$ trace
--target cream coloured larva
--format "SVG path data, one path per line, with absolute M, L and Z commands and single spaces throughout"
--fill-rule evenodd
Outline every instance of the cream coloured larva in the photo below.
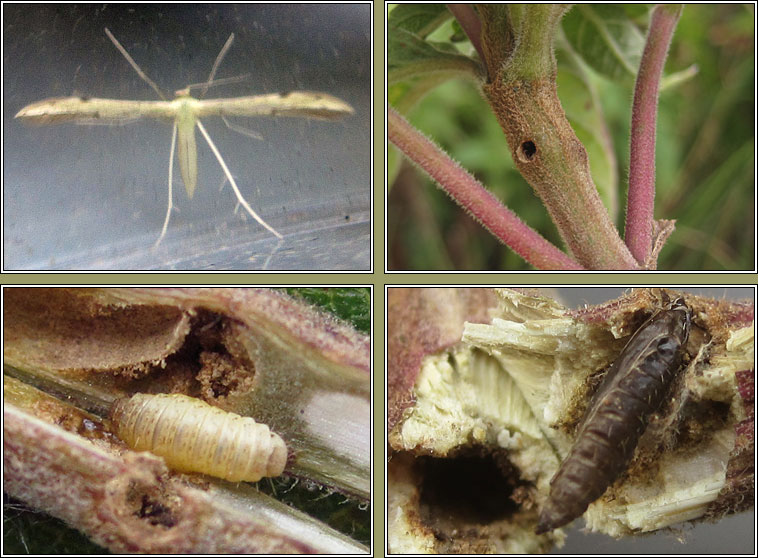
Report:
M 180 394 L 159 394 L 155 395 L 138 393 L 131 397 L 117 400 L 111 409 L 111 418 L 118 436 L 131 448 L 138 451 L 148 451 L 164 458 L 169 468 L 182 472 L 197 472 L 235 482 L 242 481 L 255 482 L 264 477 L 272 477 L 282 474 L 287 460 L 287 449 L 284 441 L 264 424 L 257 423 L 251 418 L 224 411 L 208 404 L 201 400 Z

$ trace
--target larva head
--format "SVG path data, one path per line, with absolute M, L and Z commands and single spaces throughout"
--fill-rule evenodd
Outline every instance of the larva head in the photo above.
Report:
M 272 432 L 271 435 L 271 452 L 266 467 L 266 475 L 264 476 L 273 477 L 280 476 L 284 471 L 287 461 L 288 455 L 286 446 L 281 437 Z

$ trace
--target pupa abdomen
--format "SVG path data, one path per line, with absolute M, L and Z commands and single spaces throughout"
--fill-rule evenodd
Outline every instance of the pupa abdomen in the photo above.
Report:
M 589 505 L 602 495 L 608 487 L 627 467 L 633 456 L 638 442 L 647 425 L 650 415 L 660 407 L 680 367 L 691 324 L 691 312 L 682 299 L 678 299 L 651 317 L 636 331 L 609 370 L 591 403 L 580 426 L 574 445 L 551 481 L 550 495 L 541 512 L 536 531 L 540 534 L 564 525 L 583 514 Z
M 111 418 L 116 428 L 116 433 L 130 448 L 140 451 L 148 451 L 164 458 L 169 468 L 182 472 L 198 472 L 235 482 L 240 481 L 256 482 L 265 476 L 277 476 L 283 473 L 287 458 L 287 449 L 282 439 L 265 425 L 257 423 L 251 418 L 224 411 L 198 399 L 179 394 L 160 394 L 154 395 L 138 393 L 131 397 L 116 401 L 111 411 Z

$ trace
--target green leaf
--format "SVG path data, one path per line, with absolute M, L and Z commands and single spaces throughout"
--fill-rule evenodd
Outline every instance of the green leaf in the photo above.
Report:
M 443 74 L 450 77 L 464 76 L 475 77 L 480 74 L 480 67 L 478 62 L 459 53 L 457 49 L 450 43 L 435 42 L 427 41 L 404 29 L 390 26 L 388 30 L 388 83 L 392 84 L 399 81 L 426 74 Z
M 403 160 L 403 158 L 398 149 L 388 142 L 387 147 L 387 192 L 389 193 L 399 174 Z
M 755 141 L 747 137 L 743 144 L 735 148 L 731 156 L 716 168 L 699 183 L 693 186 L 677 212 L 677 228 L 664 250 L 672 250 L 674 245 L 684 246 L 685 250 L 680 249 L 676 269 L 698 269 L 749 270 L 753 264 L 754 247 L 752 234 L 746 234 L 746 230 L 752 231 L 751 226 L 754 216 L 755 199 L 753 193 Z M 699 227 L 680 226 L 680 223 L 700 223 Z
M 428 93 L 449 80 L 449 76 L 442 74 L 433 74 L 394 83 L 388 87 L 388 103 L 402 114 L 408 114 L 415 105 Z
M 675 72 L 663 77 L 660 87 L 660 93 L 668 89 L 677 87 L 682 84 L 688 81 L 698 74 L 699 69 L 697 64 L 693 64 L 686 69 L 676 72 Z
M 629 18 L 639 24 L 646 25 L 649 14 L 652 9 L 656 4 L 652 3 L 653 4 L 622 4 L 624 11 Z
M 623 6 L 616 4 L 578 4 L 563 18 L 563 29 L 568 40 L 574 49 L 584 60 L 587 64 L 602 75 L 613 80 L 630 80 L 636 76 L 645 41 L 644 35 L 632 22 Z
M 452 16 L 444 4 L 401 4 L 394 7 L 390 12 L 388 18 L 388 28 L 392 27 L 405 30 L 420 37 L 425 37 L 435 30 Z
M 370 333 L 371 294 L 369 288 L 315 288 L 301 287 L 284 289 L 288 294 L 303 299 L 340 318 L 349 322 L 358 330 L 364 333 Z

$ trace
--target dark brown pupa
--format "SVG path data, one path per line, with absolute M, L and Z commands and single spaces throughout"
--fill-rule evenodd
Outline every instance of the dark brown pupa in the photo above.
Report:
M 691 311 L 680 297 L 652 316 L 636 331 L 609 370 L 593 399 L 580 426 L 574 445 L 551 481 L 550 495 L 539 517 L 536 533 L 541 534 L 566 524 L 583 514 L 591 503 L 598 499 L 627 467 L 633 456 L 640 437 L 646 428 L 649 417 L 660 407 L 680 367 L 691 324 Z
M 251 418 L 224 411 L 201 400 L 179 394 L 160 394 L 154 395 L 138 393 L 129 398 L 117 400 L 111 411 L 111 418 L 115 426 L 118 437 L 134 450 L 148 451 L 164 458 L 169 468 L 182 472 L 198 472 L 235 482 L 242 481 L 255 482 L 266 476 L 278 476 L 282 474 L 287 460 L 287 449 L 282 439 L 265 425 L 257 423 Z

